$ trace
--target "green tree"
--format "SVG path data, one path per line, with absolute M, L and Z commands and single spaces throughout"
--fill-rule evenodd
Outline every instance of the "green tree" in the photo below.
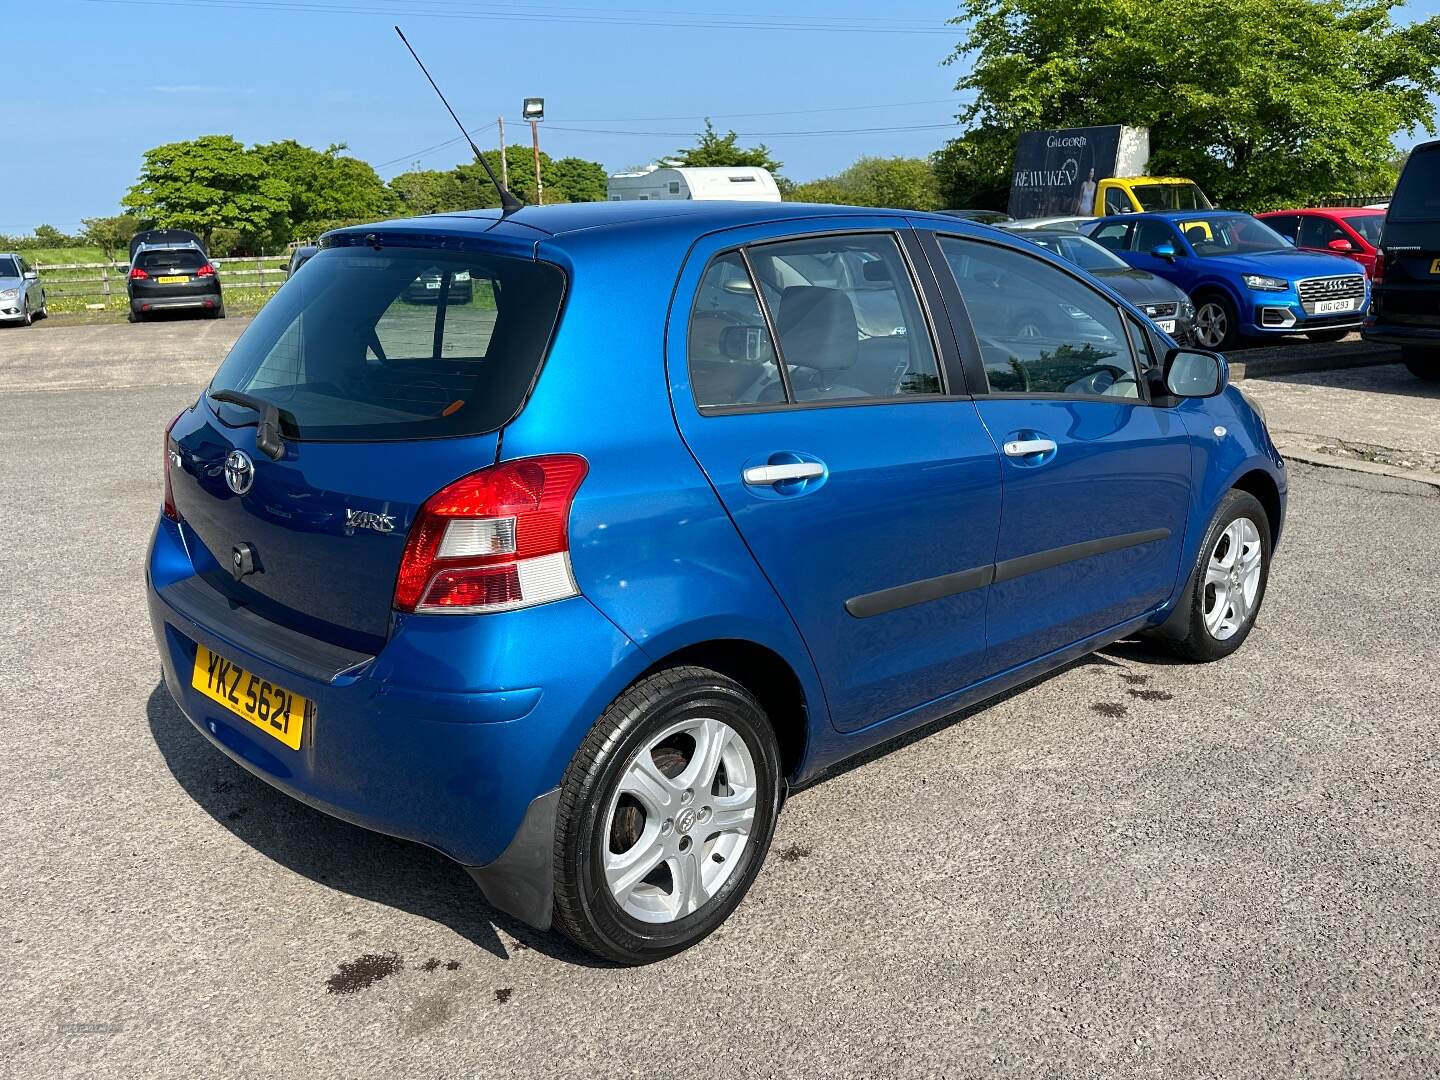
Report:
M 930 162 L 920 158 L 898 157 L 886 158 L 863 156 L 852 165 L 836 176 L 793 186 L 787 200 L 923 210 L 940 209 L 940 196 L 935 172 Z
M 82 219 L 83 238 L 90 244 L 101 248 L 107 261 L 114 261 L 118 252 L 128 251 L 129 242 L 140 226 L 139 220 L 133 215 L 124 214 L 120 215 Z
M 252 152 L 267 166 L 270 176 L 286 184 L 289 195 L 286 231 L 271 238 L 277 245 L 295 238 L 312 239 L 327 228 L 340 223 L 357 223 L 389 217 L 398 206 L 395 197 L 368 163 L 343 154 L 345 144 L 333 144 L 323 151 L 307 147 L 292 139 L 255 146 Z
M 774 159 L 765 144 L 749 148 L 739 146 L 739 137 L 733 129 L 722 135 L 718 134 L 708 118 L 705 122 L 705 130 L 699 134 L 697 145 L 690 148 L 677 150 L 674 156 L 683 167 L 762 167 L 774 174 L 782 169 L 782 163 Z
M 608 176 L 603 166 L 595 162 L 576 157 L 567 157 L 554 160 L 550 176 L 545 178 L 548 202 L 552 183 L 563 194 L 566 202 L 606 201 Z
M 141 218 L 158 226 L 189 229 L 201 235 L 208 249 L 215 228 L 232 228 L 245 235 L 280 234 L 287 229 L 291 195 L 285 182 L 275 177 L 264 159 L 230 136 L 206 135 L 193 140 L 162 145 L 146 152 L 139 179 L 121 202 Z
M 1401 27 L 1390 16 L 1401 0 L 1217 0 L 1200 6 L 1188 0 L 1071 0 L 966 0 L 959 19 L 965 34 L 951 58 L 970 67 L 956 89 L 976 95 L 960 119 L 973 127 L 938 163 L 950 196 L 958 181 L 976 190 L 1001 184 L 1020 131 L 1116 123 L 1150 127 L 1152 173 L 1189 176 L 1224 203 L 1257 210 L 1367 188 L 1392 180 L 1393 135 L 1435 126 L 1435 104 L 1429 96 L 1440 89 L 1440 15 Z M 1011 154 L 1001 171 L 996 167 L 1002 142 Z
M 459 179 L 454 171 L 420 170 L 400 174 L 391 179 L 389 186 L 405 214 L 415 216 L 453 211 L 466 208 L 462 186 Z

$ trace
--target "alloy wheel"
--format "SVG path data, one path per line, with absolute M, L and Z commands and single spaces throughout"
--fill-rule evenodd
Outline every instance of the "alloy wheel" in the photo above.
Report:
M 1207 560 L 1204 587 L 1203 614 L 1206 630 L 1217 641 L 1227 640 L 1247 625 L 1257 606 L 1263 566 L 1263 547 L 1257 526 L 1249 517 L 1239 517 L 1229 523 L 1218 538 Z
M 1225 339 L 1228 332 L 1228 316 L 1222 305 L 1214 301 L 1207 301 L 1199 306 L 1194 317 L 1194 333 L 1200 344 L 1207 348 L 1217 348 Z
M 696 716 L 670 726 L 648 741 L 627 764 L 606 816 L 603 873 L 611 895 L 626 914 L 645 923 L 666 923 L 690 916 L 717 894 L 742 860 L 754 823 L 758 793 L 756 763 L 743 737 L 724 721 Z

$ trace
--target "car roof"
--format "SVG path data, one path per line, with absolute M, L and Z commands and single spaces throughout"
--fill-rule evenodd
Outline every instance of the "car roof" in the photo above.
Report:
M 1385 214 L 1385 210 L 1362 206 L 1356 207 L 1336 206 L 1334 207 L 1308 207 L 1266 211 L 1253 215 L 1262 219 L 1278 215 L 1289 214 L 1350 215 L 1376 216 Z
M 524 207 L 506 216 L 495 208 L 460 211 L 337 229 L 326 236 L 351 236 L 378 231 L 440 231 L 461 235 L 529 233 L 531 239 L 559 237 L 584 231 L 673 224 L 677 231 L 698 235 L 753 224 L 838 217 L 925 218 L 949 228 L 975 224 L 962 219 L 906 210 L 822 204 L 677 200 L 627 200 Z

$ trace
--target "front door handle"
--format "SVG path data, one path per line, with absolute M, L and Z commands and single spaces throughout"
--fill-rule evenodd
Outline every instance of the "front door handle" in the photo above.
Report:
M 1003 452 L 1010 457 L 1022 457 L 1034 454 L 1054 452 L 1057 448 L 1057 444 L 1052 440 L 1043 438 L 1034 438 L 1030 439 L 1009 441 L 1003 445 Z
M 758 466 L 747 468 L 742 473 L 743 482 L 750 486 L 763 487 L 786 481 L 813 479 L 824 476 L 824 466 L 817 462 L 799 462 L 792 463 Z

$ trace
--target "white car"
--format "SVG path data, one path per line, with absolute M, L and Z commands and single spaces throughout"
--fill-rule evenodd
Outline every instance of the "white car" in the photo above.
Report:
M 0 253 L 0 322 L 19 322 L 29 327 L 35 319 L 47 317 L 48 313 L 44 287 L 40 282 L 38 272 L 16 253 Z

